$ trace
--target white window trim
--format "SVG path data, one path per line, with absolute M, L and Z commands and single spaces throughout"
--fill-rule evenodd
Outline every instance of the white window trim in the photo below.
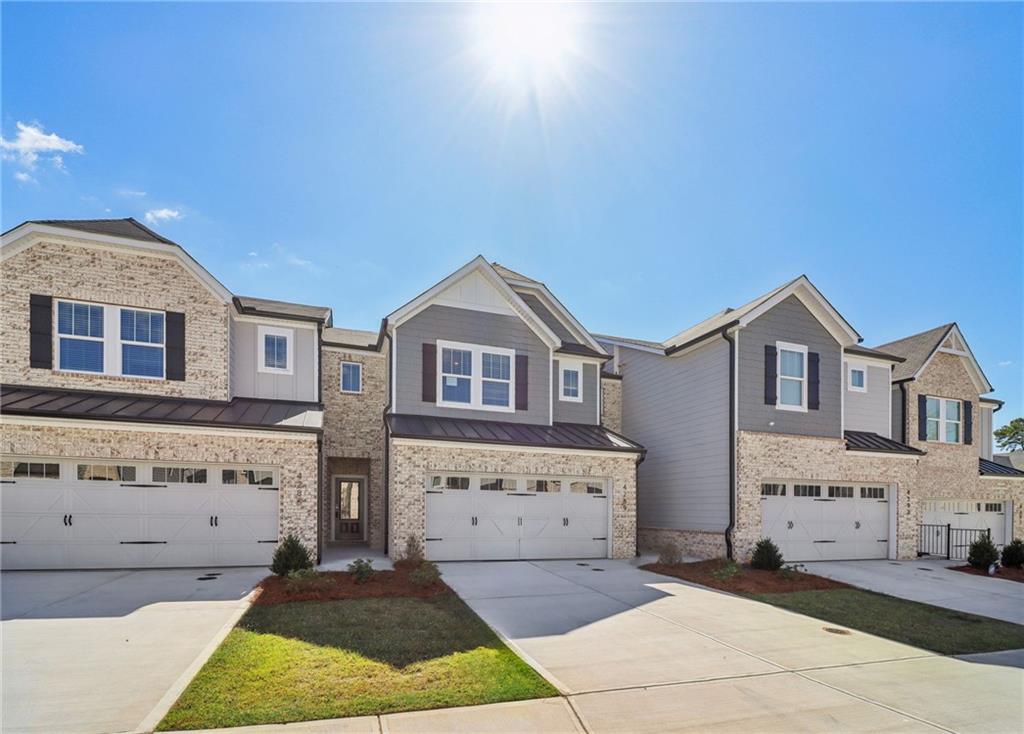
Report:
M 578 360 L 565 360 L 559 359 L 558 394 L 559 400 L 565 402 L 572 402 L 583 403 L 583 362 Z M 577 372 L 578 376 L 577 389 L 577 397 L 567 396 L 564 394 L 565 386 L 565 373 L 573 371 Z
M 858 362 L 847 362 L 847 389 L 852 392 L 868 393 L 868 368 L 866 363 Z M 852 381 L 852 372 L 856 370 L 863 372 L 864 378 L 862 387 L 855 386 Z
M 363 363 L 346 360 L 341 360 L 339 367 L 339 387 L 341 392 L 347 394 L 361 394 L 363 391 Z M 346 390 L 343 383 L 344 369 L 344 365 L 356 365 L 359 369 L 359 382 L 357 390 Z
M 263 373 L 293 375 L 294 361 L 294 329 L 263 325 L 259 325 L 257 339 L 257 370 Z M 274 336 L 280 336 L 286 338 L 286 368 L 267 367 L 265 363 L 265 339 L 267 335 Z
M 808 372 L 808 346 L 778 341 L 776 341 L 776 409 L 797 412 L 808 412 L 808 389 L 809 385 Z M 785 377 L 781 375 L 781 356 L 783 350 L 802 353 L 803 357 L 803 378 Z M 794 380 L 801 379 L 801 406 L 790 405 L 781 403 L 781 385 L 783 379 Z
M 963 444 L 964 438 L 964 401 L 959 399 L 942 397 L 933 395 L 926 395 L 926 400 L 931 399 L 939 401 L 938 434 L 938 439 L 924 439 L 930 443 L 944 443 L 954 445 Z M 946 418 L 947 402 L 957 402 L 960 406 L 959 412 L 960 420 L 950 420 Z M 947 423 L 953 423 L 957 424 L 959 428 L 957 441 L 948 441 L 946 438 L 946 427 Z M 937 420 L 928 418 L 927 413 L 925 417 L 926 425 L 926 437 L 927 435 L 927 423 L 931 420 Z
M 437 377 L 436 394 L 436 406 L 498 412 L 515 412 L 516 398 L 515 394 L 516 376 L 515 351 L 510 349 L 451 341 L 440 340 L 436 341 L 436 373 Z M 443 352 L 444 348 L 471 351 L 471 357 L 470 394 L 470 402 L 466 403 L 447 401 L 443 400 Z M 483 394 L 482 357 L 483 352 L 508 356 L 510 364 L 509 395 L 509 406 L 485 405 L 482 400 Z
M 167 320 L 165 311 L 133 306 L 123 306 L 65 298 L 55 298 L 56 306 L 53 307 L 52 318 L 53 348 L 55 357 L 53 371 L 65 373 L 100 376 L 126 377 L 132 379 L 155 381 L 166 381 L 167 352 L 166 347 L 166 336 Z M 61 334 L 59 330 L 59 307 L 60 303 L 100 306 L 103 310 L 103 337 L 98 337 Z M 121 340 L 121 310 L 157 313 L 164 315 L 164 341 L 160 344 Z M 60 338 L 77 339 L 103 343 L 103 371 L 69 369 L 60 367 Z M 123 361 L 122 348 L 124 344 L 163 348 L 163 375 L 157 376 L 127 374 L 123 373 Z

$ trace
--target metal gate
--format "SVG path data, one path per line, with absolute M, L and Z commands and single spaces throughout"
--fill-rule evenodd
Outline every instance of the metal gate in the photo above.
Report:
M 919 557 L 927 555 L 944 557 L 948 560 L 966 560 L 971 545 L 974 541 L 983 536 L 991 537 L 991 529 L 980 529 L 954 528 L 949 524 L 920 524 L 919 529 L 918 549 L 917 553 Z

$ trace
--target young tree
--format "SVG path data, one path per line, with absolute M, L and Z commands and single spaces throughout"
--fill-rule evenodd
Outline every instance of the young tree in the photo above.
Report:
M 1024 418 L 1018 417 L 1013 419 L 1006 425 L 995 430 L 994 433 L 998 447 L 1004 450 L 1011 451 L 1024 449 Z

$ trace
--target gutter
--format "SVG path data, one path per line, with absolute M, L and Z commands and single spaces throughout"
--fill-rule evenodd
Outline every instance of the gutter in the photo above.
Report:
M 733 535 L 735 525 L 736 505 L 736 442 L 735 409 L 736 403 L 735 374 L 735 352 L 736 346 L 734 338 L 728 334 L 729 329 L 738 324 L 737 320 L 721 328 L 718 332 L 729 345 L 729 470 L 729 523 L 725 531 L 725 540 L 728 559 L 734 560 Z
M 386 367 L 388 390 L 387 402 L 383 409 L 382 418 L 385 433 L 383 479 L 384 515 L 383 519 L 384 547 L 385 555 L 388 555 L 389 539 L 390 491 L 390 486 L 389 482 L 390 470 L 389 458 L 390 454 L 390 429 L 387 417 L 391 409 L 393 397 L 392 393 L 394 386 L 392 382 L 392 362 L 394 358 L 393 342 L 391 336 L 385 332 L 386 319 L 382 321 L 380 343 L 385 337 L 388 342 L 388 357 Z

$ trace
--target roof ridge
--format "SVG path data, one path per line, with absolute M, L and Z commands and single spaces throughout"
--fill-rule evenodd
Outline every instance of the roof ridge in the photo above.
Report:
M 927 329 L 923 330 L 919 332 L 872 347 L 873 349 L 882 350 L 886 347 L 920 337 L 935 331 L 942 330 L 945 332 L 958 324 L 954 321 Z

